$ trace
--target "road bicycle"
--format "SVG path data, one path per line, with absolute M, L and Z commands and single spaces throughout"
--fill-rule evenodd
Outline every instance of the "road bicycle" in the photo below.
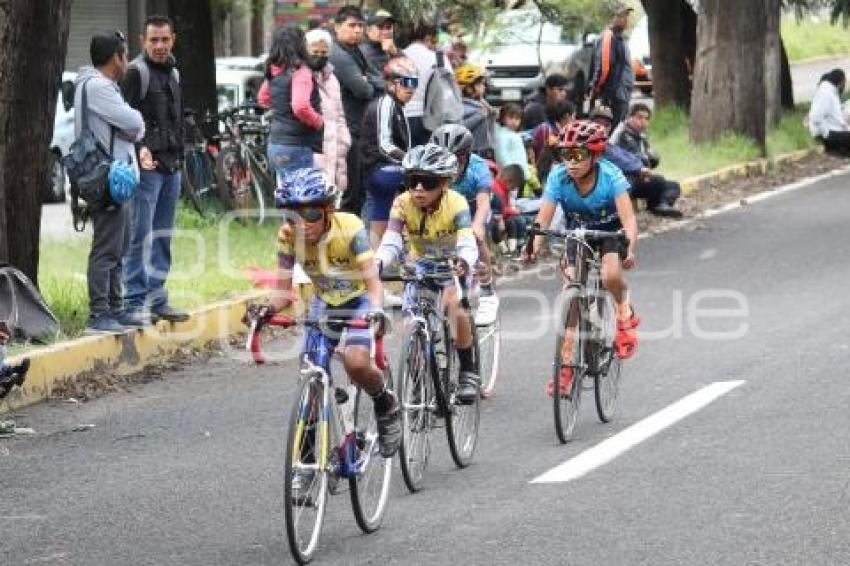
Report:
M 616 354 L 614 343 L 617 329 L 616 310 L 612 295 L 601 284 L 601 259 L 600 244 L 606 240 L 613 240 L 625 247 L 629 242 L 623 231 L 614 232 L 579 229 L 566 231 L 544 230 L 534 226 L 529 229 L 530 236 L 540 235 L 552 237 L 564 243 L 564 253 L 561 259 L 562 265 L 567 265 L 567 250 L 575 248 L 574 276 L 561 295 L 559 301 L 561 310 L 558 321 L 553 368 L 555 391 L 553 398 L 555 429 L 559 442 L 566 443 L 572 438 L 577 420 L 582 390 L 587 380 L 594 391 L 598 419 L 604 423 L 610 422 L 616 411 L 623 364 Z M 560 394 L 562 368 L 572 368 L 572 380 L 568 394 Z M 565 341 L 572 341 L 570 359 L 564 359 Z M 531 236 L 528 243 L 529 253 L 533 240 Z
M 290 551 L 298 563 L 305 564 L 312 560 L 317 548 L 329 494 L 340 493 L 340 483 L 348 480 L 351 504 L 357 524 L 366 533 L 372 533 L 380 527 L 388 500 L 393 459 L 381 457 L 379 450 L 377 424 L 371 397 L 352 383 L 344 387 L 330 375 L 330 361 L 335 352 L 341 352 L 345 342 L 344 336 L 333 353 L 327 334 L 343 333 L 349 328 L 370 329 L 373 335 L 372 358 L 383 372 L 386 386 L 392 389 L 392 374 L 383 349 L 383 336 L 376 332 L 373 321 L 328 318 L 299 320 L 283 315 L 266 316 L 263 307 L 249 307 L 250 328 L 247 346 L 257 364 L 265 363 L 260 341 L 260 332 L 265 325 L 288 328 L 300 325 L 319 329 L 303 355 L 299 384 L 289 418 L 284 473 L 286 530 Z M 296 487 L 296 474 L 304 482 Z
M 245 224 L 250 216 L 258 225 L 265 221 L 267 202 L 273 202 L 275 176 L 269 165 L 266 153 L 267 127 L 261 115 L 256 114 L 256 105 L 243 105 L 224 111 L 218 115 L 224 124 L 226 145 L 223 146 L 216 159 L 216 176 L 218 180 L 219 196 L 226 210 L 249 212 L 239 218 Z
M 480 353 L 476 327 L 470 313 L 466 288 L 444 260 L 426 272 L 405 265 L 399 275 L 382 275 L 383 281 L 400 281 L 405 283 L 405 325 L 398 371 L 398 393 L 402 408 L 402 437 L 399 449 L 400 466 L 405 484 L 411 492 L 417 492 L 423 487 L 424 477 L 431 451 L 430 435 L 438 418 L 443 418 L 452 459 L 459 468 L 467 467 L 471 463 L 477 443 L 480 415 L 480 400 L 478 396 L 470 405 L 461 404 L 456 397 L 459 381 L 459 362 L 447 315 L 442 308 L 442 283 L 453 279 L 457 290 L 461 295 L 461 304 L 470 320 L 473 338 L 474 372 L 480 373 Z

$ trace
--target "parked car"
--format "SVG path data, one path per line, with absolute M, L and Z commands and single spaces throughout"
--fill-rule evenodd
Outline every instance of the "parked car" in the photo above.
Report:
M 568 78 L 570 99 L 580 105 L 583 100 L 590 69 L 594 36 L 582 34 L 577 30 L 568 30 L 562 26 L 543 21 L 539 10 L 523 8 L 504 12 L 497 17 L 492 29 L 484 33 L 478 49 L 471 50 L 469 60 L 485 67 L 488 71 L 491 86 L 486 97 L 494 104 L 511 101 L 520 102 L 536 92 L 543 86 L 546 76 L 553 73 L 562 73 Z
M 54 128 L 49 150 L 48 160 L 50 175 L 47 183 L 42 190 L 42 203 L 48 203 L 65 202 L 67 177 L 62 161 L 62 157 L 68 154 L 75 137 L 74 126 L 74 117 L 75 113 L 73 108 L 75 72 L 64 72 L 57 99 L 54 122 Z
M 217 95 L 218 101 L 217 107 L 219 112 L 244 103 L 250 100 L 256 101 L 259 89 L 264 79 L 264 75 L 261 71 L 253 69 L 236 69 L 217 65 L 216 70 Z
M 632 66 L 635 77 L 635 88 L 639 89 L 646 97 L 652 96 L 653 85 L 652 80 L 652 67 L 650 55 L 650 49 L 648 27 L 648 18 L 644 15 L 637 22 L 631 32 L 628 43 L 630 54 L 632 58 Z

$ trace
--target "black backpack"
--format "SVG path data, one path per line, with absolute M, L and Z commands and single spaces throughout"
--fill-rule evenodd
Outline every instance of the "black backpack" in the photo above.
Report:
M 87 84 L 90 79 L 82 83 L 81 108 L 81 130 L 79 135 L 70 147 L 70 152 L 62 159 L 70 182 L 70 203 L 75 231 L 82 232 L 85 228 L 85 224 L 93 210 L 105 209 L 114 206 L 109 196 L 108 176 L 113 158 L 115 128 L 110 126 L 110 147 L 108 152 L 96 138 L 90 128 L 88 120 Z

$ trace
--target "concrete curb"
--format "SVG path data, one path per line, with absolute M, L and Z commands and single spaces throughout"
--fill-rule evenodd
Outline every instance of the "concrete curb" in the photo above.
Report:
M 680 182 L 682 194 L 687 195 L 699 190 L 705 190 L 714 185 L 738 178 L 744 178 L 762 175 L 781 165 L 800 161 L 822 151 L 818 148 L 800 150 L 780 155 L 770 159 L 762 159 L 740 163 L 725 167 L 717 171 L 703 175 L 688 178 Z

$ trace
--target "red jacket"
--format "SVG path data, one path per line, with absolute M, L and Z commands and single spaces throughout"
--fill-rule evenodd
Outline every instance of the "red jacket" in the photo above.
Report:
M 509 192 L 506 185 L 501 179 L 498 178 L 494 180 L 491 189 L 503 203 L 503 214 L 504 218 L 510 218 L 521 214 L 519 210 L 511 206 Z

